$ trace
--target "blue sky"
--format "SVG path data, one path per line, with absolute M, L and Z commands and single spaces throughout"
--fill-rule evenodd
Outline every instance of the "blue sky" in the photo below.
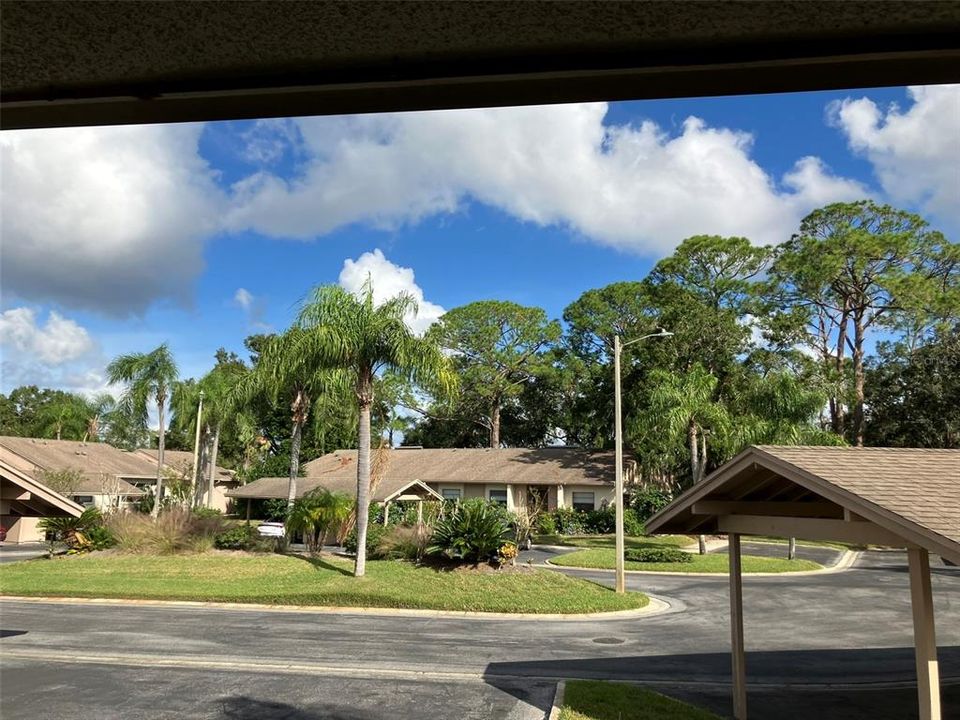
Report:
M 369 272 L 383 292 L 404 288 L 421 294 L 426 306 L 421 326 L 444 310 L 485 297 L 541 306 L 554 318 L 586 289 L 642 277 L 684 237 L 695 233 L 743 234 L 760 243 L 786 240 L 806 211 L 830 201 L 872 196 L 921 213 L 955 239 L 960 217 L 960 89 L 955 86 L 912 90 L 900 88 L 479 111 L 195 125 L 18 132 L 0 134 L 3 163 L 2 309 L 3 392 L 26 381 L 91 392 L 104 387 L 103 366 L 115 353 L 148 349 L 169 340 L 187 377 L 206 371 L 218 346 L 241 352 L 246 334 L 286 327 L 299 300 L 313 284 L 340 282 L 351 289 Z

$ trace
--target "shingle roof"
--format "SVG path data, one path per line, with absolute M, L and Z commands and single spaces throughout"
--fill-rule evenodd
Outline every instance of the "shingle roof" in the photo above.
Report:
M 100 494 L 138 497 L 144 495 L 144 491 L 129 483 L 117 477 L 107 477 L 99 475 L 85 475 L 70 495 L 95 495 Z
M 493 449 L 428 449 L 400 448 L 388 451 L 384 473 L 385 478 L 431 482 L 480 483 L 491 484 L 594 485 L 613 484 L 615 471 L 613 451 L 599 451 L 568 447 L 532 449 L 515 448 Z M 305 474 L 309 477 L 356 478 L 357 450 L 338 450 L 305 464 Z M 631 468 L 636 464 L 631 458 L 624 463 L 625 468 Z
M 225 493 L 228 497 L 239 498 L 287 498 L 289 478 L 262 478 L 243 486 Z M 340 492 L 356 498 L 356 475 L 352 477 L 327 477 L 319 478 L 304 477 L 297 480 L 296 497 L 301 497 L 306 493 L 319 487 L 323 487 L 332 492 Z M 382 502 L 402 493 L 412 486 L 419 488 L 419 494 L 428 494 L 439 500 L 439 495 L 417 481 L 394 478 L 383 478 L 378 482 L 371 495 L 371 501 Z
M 960 543 L 960 450 L 938 449 L 759 446 L 758 450 L 817 476 L 866 500 Z
M 189 475 L 193 467 L 193 452 L 189 451 L 175 450 L 166 449 L 164 453 L 164 464 L 169 467 L 178 472 L 184 473 Z M 218 465 L 216 469 L 218 482 L 227 482 L 233 480 L 234 476 L 233 472 Z M 158 450 L 154 449 L 140 449 L 135 451 L 147 457 L 155 464 L 157 459 Z
M 122 477 L 150 477 L 156 475 L 156 464 L 139 453 L 123 451 L 105 443 L 101 443 L 0 436 L 0 445 L 19 456 L 32 465 L 43 470 L 78 470 L 86 476 L 94 477 L 103 474 Z
M 691 530 L 708 531 L 713 518 L 703 515 L 693 516 L 691 510 L 693 503 L 711 499 L 737 498 L 752 501 L 792 498 L 791 502 L 801 502 L 821 497 L 865 517 L 901 537 L 934 551 L 960 558 L 960 450 L 936 449 L 833 447 L 815 446 L 755 446 L 747 449 L 679 497 L 649 520 L 646 527 L 652 532 L 686 532 Z

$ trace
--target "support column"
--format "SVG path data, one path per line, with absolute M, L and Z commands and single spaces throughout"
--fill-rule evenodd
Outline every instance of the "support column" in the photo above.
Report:
M 941 720 L 939 676 L 929 560 L 929 555 L 926 549 L 908 549 L 911 598 L 913 616 L 917 682 L 920 720 Z
M 744 641 L 743 634 L 742 579 L 741 550 L 740 535 L 731 533 L 728 538 L 730 601 L 731 643 L 733 696 L 733 715 L 736 720 L 746 720 L 747 714 Z
M 556 503 L 557 509 L 563 508 L 565 507 L 564 496 L 564 487 L 562 484 L 558 484 L 556 491 Z
M 251 507 L 252 499 L 247 497 L 246 512 L 246 522 L 249 526 L 251 518 Z
M 384 505 L 383 526 L 387 526 L 389 522 L 390 503 L 385 501 Z
M 423 501 L 419 500 L 417 503 L 417 520 L 418 526 L 423 526 Z

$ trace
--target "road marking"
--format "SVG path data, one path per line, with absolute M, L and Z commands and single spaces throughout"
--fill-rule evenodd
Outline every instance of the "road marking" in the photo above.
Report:
M 508 680 L 524 683 L 532 681 L 555 682 L 571 679 L 604 680 L 612 679 L 598 672 L 559 671 L 553 674 L 527 674 L 520 672 L 491 672 L 393 668 L 376 666 L 354 666 L 253 660 L 215 659 L 200 659 L 186 656 L 154 655 L 60 652 L 19 648 L 7 643 L 0 643 L 3 648 L 0 658 L 0 663 L 15 660 L 72 664 L 86 664 L 143 667 L 163 667 L 184 669 L 241 671 L 360 678 L 375 677 L 402 680 L 433 680 L 467 682 L 498 680 Z M 799 689 L 843 690 L 916 688 L 916 681 L 897 681 L 837 682 L 820 683 L 751 681 L 750 690 Z M 679 680 L 667 677 L 649 677 L 615 681 L 634 685 L 718 688 L 729 688 L 729 681 L 711 680 Z M 941 678 L 941 686 L 960 685 L 960 676 Z

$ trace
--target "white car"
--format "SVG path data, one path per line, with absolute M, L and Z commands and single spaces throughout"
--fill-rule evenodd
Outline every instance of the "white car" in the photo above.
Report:
M 280 522 L 265 522 L 258 525 L 257 530 L 259 534 L 264 537 L 283 537 L 285 534 L 284 524 Z

